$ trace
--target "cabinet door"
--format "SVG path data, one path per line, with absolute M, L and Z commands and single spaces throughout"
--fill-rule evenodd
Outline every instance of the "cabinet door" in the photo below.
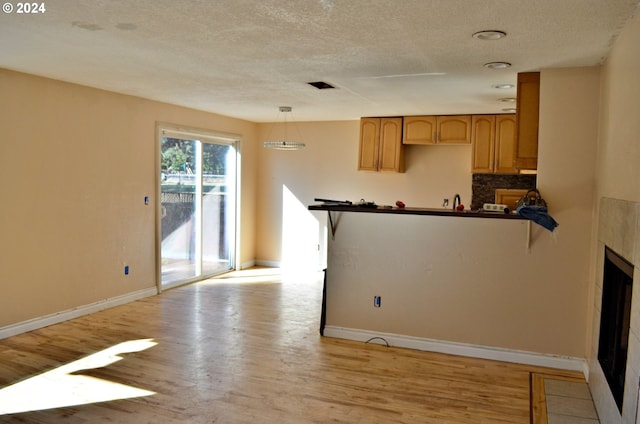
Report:
M 512 210 L 516 210 L 516 205 L 519 199 L 523 197 L 528 191 L 527 189 L 495 189 L 495 204 L 504 204 Z
M 436 126 L 436 116 L 409 116 L 404 118 L 403 144 L 435 144 Z
M 379 162 L 378 171 L 404 172 L 404 155 L 402 142 L 403 118 L 380 118 Z
M 358 170 L 377 171 L 378 167 L 379 148 L 380 128 L 380 118 L 361 118 L 360 132 L 359 159 Z
M 442 144 L 471 144 L 471 115 L 457 115 L 455 116 L 437 116 L 437 143 Z
M 492 173 L 494 169 L 494 161 L 495 154 L 494 150 L 495 128 L 496 115 L 473 115 L 472 120 L 472 172 L 477 173 Z
M 516 120 L 514 115 L 497 115 L 495 129 L 495 164 L 494 169 L 495 173 L 510 174 L 517 174 L 518 170 L 515 166 L 515 152 L 516 130 Z
M 539 109 L 539 95 L 540 75 L 538 72 L 518 73 L 516 127 L 517 131 L 516 144 L 516 167 L 519 169 L 537 169 L 538 133 Z

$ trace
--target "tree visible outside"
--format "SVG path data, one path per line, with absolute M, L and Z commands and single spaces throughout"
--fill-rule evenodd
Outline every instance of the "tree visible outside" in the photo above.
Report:
M 233 216 L 233 203 L 227 204 L 228 189 L 235 190 L 235 175 L 226 175 L 235 169 L 232 155 L 235 151 L 233 145 L 206 142 L 185 138 L 162 137 L 160 141 L 161 145 L 161 226 L 162 284 L 194 277 L 196 274 L 209 275 L 229 269 L 231 253 L 229 249 L 229 227 L 226 216 Z
M 195 160 L 194 141 L 190 140 L 162 137 L 162 159 L 161 167 L 163 174 L 170 174 L 182 172 L 189 174 L 194 173 Z M 226 156 L 228 151 L 228 146 L 224 145 L 204 143 L 202 152 L 203 174 L 224 175 L 225 173 Z

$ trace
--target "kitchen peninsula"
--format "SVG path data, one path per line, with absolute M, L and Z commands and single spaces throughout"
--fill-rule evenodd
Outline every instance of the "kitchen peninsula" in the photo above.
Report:
M 368 208 L 359 205 L 309 205 L 310 211 L 327 211 L 327 266 L 325 278 L 325 303 L 322 332 L 325 336 L 364 341 L 375 340 L 389 345 L 570 369 L 581 369 L 582 362 L 546 354 L 548 350 L 535 343 L 548 330 L 544 318 L 532 321 L 531 316 L 541 315 L 538 285 L 535 271 L 540 258 L 535 249 L 543 249 L 551 236 L 543 229 L 518 215 L 435 209 L 382 207 Z
M 511 213 L 484 212 L 480 210 L 469 210 L 457 211 L 452 209 L 438 208 L 397 207 L 385 206 L 380 206 L 372 207 L 349 204 L 326 204 L 322 205 L 313 205 L 309 206 L 309 210 L 322 210 L 338 212 L 358 212 L 375 213 L 398 214 L 421 215 L 443 216 L 462 217 L 488 218 L 509 219 L 526 219 L 519 215 Z

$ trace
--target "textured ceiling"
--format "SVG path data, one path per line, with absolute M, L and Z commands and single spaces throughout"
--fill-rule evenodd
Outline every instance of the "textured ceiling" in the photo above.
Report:
M 509 105 L 497 99 L 515 96 L 515 89 L 497 90 L 495 84 L 516 82 L 516 73 L 558 67 L 591 66 L 602 63 L 618 33 L 637 10 L 639 0 L 223 0 L 58 0 L 45 2 L 46 12 L 39 14 L 0 13 L 0 67 L 16 70 L 259 122 L 278 120 L 278 105 L 292 106 L 295 121 L 356 119 L 363 116 L 465 113 L 498 113 Z M 495 41 L 476 40 L 471 34 L 488 28 L 505 31 L 508 37 Z M 514 65 L 506 70 L 486 70 L 483 63 L 506 60 Z M 305 83 L 324 80 L 337 88 L 321 91 Z

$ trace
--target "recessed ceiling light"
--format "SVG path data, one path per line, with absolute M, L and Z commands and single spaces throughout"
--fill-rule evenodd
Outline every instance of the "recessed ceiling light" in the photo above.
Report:
M 516 100 L 516 98 L 501 98 L 499 99 L 498 100 L 498 101 L 503 102 L 515 102 Z
M 502 111 L 510 113 L 514 113 L 518 110 L 515 108 L 503 108 Z
M 515 85 L 513 84 L 497 84 L 492 87 L 499 89 L 510 89 L 515 87 Z
M 505 69 L 510 67 L 511 65 L 511 63 L 505 62 L 488 62 L 490 63 L 485 63 L 484 66 L 490 69 Z
M 484 40 L 497 40 L 506 37 L 506 33 L 502 31 L 496 30 L 484 30 L 474 33 L 472 36 L 477 39 Z

